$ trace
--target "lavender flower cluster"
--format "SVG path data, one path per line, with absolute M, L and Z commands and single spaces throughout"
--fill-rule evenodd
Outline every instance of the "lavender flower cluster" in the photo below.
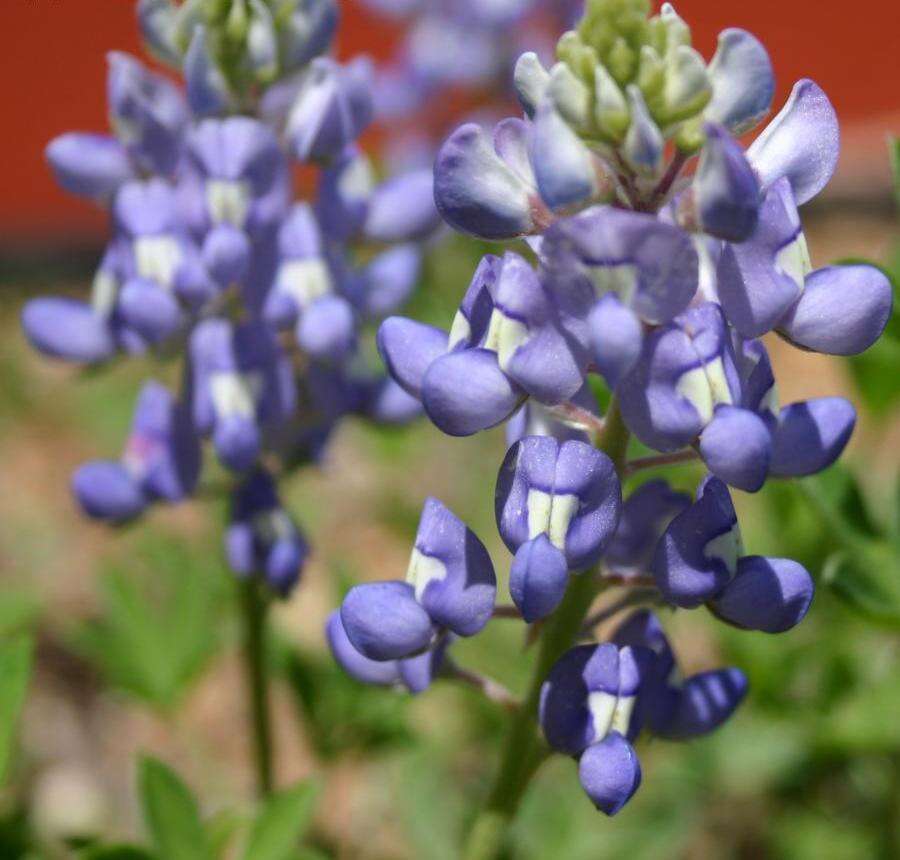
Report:
M 62 188 L 98 203 L 110 213 L 112 235 L 94 281 L 90 302 L 60 297 L 39 298 L 26 304 L 21 322 L 30 341 L 42 354 L 91 366 L 136 353 L 184 359 L 178 393 L 155 381 L 146 382 L 137 401 L 130 435 L 120 460 L 87 463 L 73 477 L 74 493 L 87 515 L 116 524 L 134 519 L 155 501 L 177 502 L 193 494 L 201 477 L 201 440 L 209 439 L 220 463 L 235 476 L 225 547 L 230 565 L 241 577 L 260 577 L 278 594 L 286 595 L 297 581 L 309 549 L 301 531 L 279 502 L 277 479 L 294 467 L 318 458 L 333 428 L 344 415 L 362 415 L 379 422 L 404 423 L 420 414 L 419 403 L 383 372 L 366 363 L 359 344 L 364 327 L 402 306 L 417 283 L 423 240 L 437 227 L 430 170 L 412 172 L 379 182 L 357 141 L 372 117 L 371 68 L 364 58 L 342 65 L 326 55 L 338 24 L 335 0 L 251 0 L 247 2 L 140 0 L 137 11 L 144 39 L 157 58 L 184 73 L 184 89 L 125 54 L 110 53 L 107 89 L 111 134 L 68 133 L 49 143 L 46 156 Z M 316 202 L 293 202 L 291 162 L 316 165 L 319 178 Z
M 855 409 L 843 398 L 825 397 L 779 407 L 771 361 L 761 337 L 772 332 L 801 349 L 842 356 L 862 352 L 878 338 L 891 312 L 891 285 L 878 269 L 861 264 L 813 268 L 797 211 L 829 182 L 839 154 L 838 122 L 825 93 L 810 79 L 797 82 L 787 103 L 745 151 L 739 140 L 767 115 L 775 89 L 771 62 L 759 40 L 744 30 L 726 29 L 709 64 L 692 46 L 689 28 L 668 2 L 651 17 L 649 0 L 591 0 L 577 29 L 562 35 L 550 70 L 529 52 L 516 63 L 515 84 L 525 117 L 504 119 L 491 133 L 472 123 L 458 128 L 440 148 L 434 169 L 435 200 L 446 222 L 463 233 L 489 240 L 522 240 L 520 249 L 481 260 L 448 331 L 395 315 L 381 323 L 377 345 L 392 377 L 444 433 L 462 437 L 505 423 L 510 445 L 496 481 L 496 523 L 513 558 L 509 572 L 510 597 L 528 624 L 549 620 L 576 579 L 593 578 L 597 584 L 651 585 L 656 602 L 675 608 L 706 607 L 723 622 L 747 630 L 779 634 L 803 620 L 813 596 L 813 580 L 800 563 L 745 553 L 729 487 L 756 493 L 768 479 L 809 475 L 827 467 L 842 453 L 855 425 Z M 637 790 L 642 772 L 632 743 L 642 728 L 662 738 L 684 739 L 710 732 L 731 715 L 746 693 L 746 677 L 736 668 L 682 677 L 658 617 L 643 609 L 625 620 L 608 642 L 577 645 L 564 653 L 543 681 L 536 709 L 549 747 L 577 760 L 581 784 L 597 808 L 614 815 Z M 442 502 L 426 501 L 405 580 L 362 584 L 351 590 L 326 627 L 334 656 L 348 672 L 363 681 L 423 690 L 448 661 L 448 645 L 483 630 L 495 610 L 497 581 L 493 564 L 480 539 Z M 689 458 L 700 459 L 708 471 L 692 499 L 659 479 L 641 485 L 623 500 L 622 483 L 636 469 Z M 628 464 L 621 449 L 602 444 L 611 432 L 633 437 L 658 454 Z M 592 390 L 606 386 L 612 403 L 601 418 Z

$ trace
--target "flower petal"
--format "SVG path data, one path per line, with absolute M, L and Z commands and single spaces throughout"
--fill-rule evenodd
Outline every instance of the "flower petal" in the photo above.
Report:
M 748 149 L 747 156 L 761 178 L 764 187 L 768 187 L 783 176 L 788 178 L 798 205 L 805 203 L 817 195 L 829 181 L 836 167 L 840 149 L 840 137 L 837 116 L 828 98 L 818 85 L 807 78 L 796 83 L 786 105 Z
M 441 329 L 403 317 L 389 317 L 380 326 L 377 335 L 377 343 L 380 354 L 391 376 L 408 392 L 417 398 L 421 398 L 421 387 L 426 371 L 437 358 L 445 354 L 447 349 L 447 333 Z
M 528 624 L 546 617 L 554 611 L 564 596 L 570 578 L 564 554 L 551 544 L 545 532 L 522 544 L 516 553 L 511 567 L 509 585 L 511 597 Z
M 779 323 L 778 329 L 793 342 L 808 349 L 834 355 L 855 355 L 869 348 L 883 332 L 891 313 L 893 298 L 891 283 L 881 270 L 869 265 L 828 266 L 815 271 L 806 280 L 804 291 L 795 305 Z
M 717 51 L 708 68 L 713 90 L 712 98 L 705 111 L 706 118 L 725 126 L 733 135 L 741 135 L 755 126 L 770 109 L 774 91 L 774 76 L 771 62 L 765 49 L 758 39 L 748 32 L 740 29 L 730 28 L 720 32 Z
M 772 474 L 781 477 L 800 477 L 816 473 L 830 466 L 841 454 L 852 434 L 856 421 L 856 414 L 851 402 L 839 397 L 823 397 L 789 405 L 782 409 L 778 418 L 778 425 L 774 435 Z
M 784 632 L 794 627 L 805 617 L 813 597 L 814 584 L 807 570 L 796 562 L 789 559 L 769 558 L 758 556 L 748 556 L 740 559 L 736 576 L 716 598 L 710 607 L 718 617 L 738 627 L 770 633 Z
M 579 761 L 579 779 L 585 791 L 599 811 L 611 816 L 619 812 L 640 786 L 642 776 L 640 764 L 635 751 L 631 744 L 617 732 L 612 732 L 599 743 L 589 746 L 582 755 Z
M 749 410 L 726 405 L 716 407 L 713 419 L 702 432 L 699 439 L 699 453 L 711 472 L 732 486 L 750 493 L 758 491 L 763 485 L 768 474 L 772 451 L 772 436 L 764 421 L 757 415 Z

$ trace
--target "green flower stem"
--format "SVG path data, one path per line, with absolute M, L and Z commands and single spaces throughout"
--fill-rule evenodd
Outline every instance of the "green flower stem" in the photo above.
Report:
M 520 709 L 511 716 L 496 778 L 484 807 L 475 820 L 463 855 L 466 860 L 494 860 L 501 855 L 507 832 L 528 786 L 537 769 L 550 752 L 540 735 L 537 723 L 537 713 L 541 686 L 550 670 L 559 658 L 576 640 L 593 602 L 603 585 L 593 571 L 588 571 L 574 577 L 561 604 L 545 624 L 541 635 L 537 660 L 527 694 Z M 597 446 L 613 460 L 620 477 L 624 472 L 628 432 L 622 421 L 617 403 L 614 398 L 607 412 L 606 423 Z
M 243 625 L 243 656 L 254 743 L 254 753 L 259 797 L 267 797 L 273 791 L 273 776 L 272 767 L 273 753 L 268 674 L 265 650 L 265 631 L 268 608 L 268 600 L 261 593 L 258 583 L 253 578 L 239 583 L 241 610 Z

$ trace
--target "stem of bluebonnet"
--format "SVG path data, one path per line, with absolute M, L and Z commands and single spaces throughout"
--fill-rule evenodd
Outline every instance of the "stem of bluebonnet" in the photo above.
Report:
M 647 603 L 658 601 L 660 595 L 656 588 L 637 588 L 626 593 L 619 598 L 606 606 L 600 608 L 586 619 L 581 632 L 582 636 L 587 636 L 598 625 L 612 618 L 625 609 Z
M 550 752 L 540 735 L 537 718 L 541 686 L 553 665 L 577 640 L 591 605 L 603 586 L 602 579 L 591 570 L 575 575 L 560 605 L 544 624 L 536 663 L 528 691 L 520 709 L 511 716 L 498 771 L 485 805 L 474 821 L 463 855 L 466 860 L 495 860 L 501 855 L 508 830 L 528 786 L 539 766 Z M 623 475 L 629 435 L 620 414 L 617 402 L 614 397 L 607 412 L 605 426 L 597 446 L 612 459 L 619 475 Z
M 265 632 L 268 609 L 268 601 L 260 592 L 259 584 L 253 579 L 246 579 L 239 584 L 243 626 L 243 652 L 247 689 L 254 746 L 254 754 L 258 794 L 262 799 L 273 791 L 273 751 L 269 694 L 269 683 L 265 647 Z
M 625 477 L 630 476 L 640 471 L 648 469 L 691 462 L 699 459 L 699 453 L 693 449 L 689 448 L 682 450 L 668 453 L 637 458 L 628 462 L 625 467 Z

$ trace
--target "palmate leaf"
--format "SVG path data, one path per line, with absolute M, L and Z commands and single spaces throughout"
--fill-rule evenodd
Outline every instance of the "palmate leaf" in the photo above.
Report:
M 160 761 L 151 757 L 143 757 L 139 763 L 138 786 L 143 818 L 158 858 L 168 860 L 210 860 L 211 856 L 197 802 L 188 788 L 172 770 Z
M 33 647 L 30 638 L 20 637 L 3 644 L 0 648 L 0 785 L 5 780 L 16 736 L 19 719 L 26 693 L 31 669 Z
M 218 614 L 225 578 L 221 571 L 212 569 L 206 559 L 199 560 L 200 551 L 188 549 L 184 542 L 158 535 L 148 535 L 126 569 L 112 568 L 99 580 L 103 615 L 81 626 L 74 635 L 74 646 L 99 668 L 111 683 L 162 709 L 172 708 L 215 650 L 218 639 Z
M 252 827 L 243 856 L 244 860 L 292 860 L 296 855 L 300 841 L 311 819 L 318 793 L 318 787 L 312 782 L 302 782 L 295 786 L 275 794 L 266 801 Z

